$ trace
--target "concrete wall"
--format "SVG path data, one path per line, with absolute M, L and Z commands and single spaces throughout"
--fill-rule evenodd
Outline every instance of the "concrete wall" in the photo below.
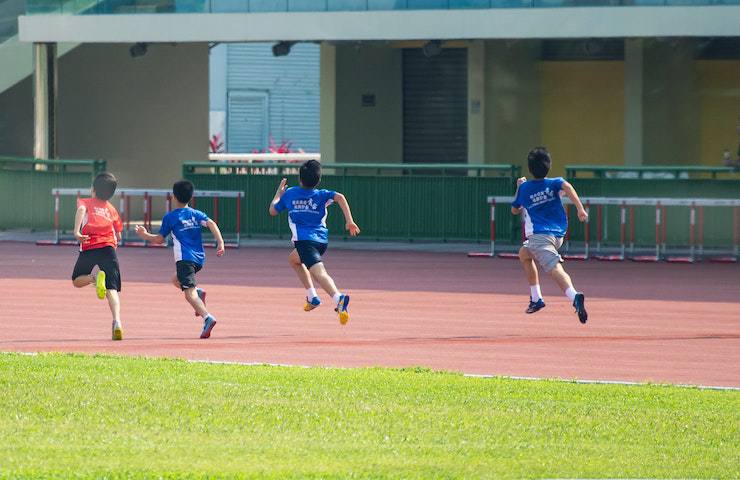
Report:
M 488 41 L 486 45 L 486 64 L 485 69 L 486 95 L 486 119 L 485 123 L 486 143 L 486 163 L 510 163 L 525 166 L 526 172 L 526 152 L 540 142 L 540 76 L 535 58 L 539 55 L 540 41 Z
M 564 175 L 564 165 L 574 164 L 622 165 L 624 155 L 624 62 L 608 61 L 540 62 L 542 92 L 541 113 L 541 143 L 547 147 L 553 155 L 552 175 Z
M 699 155 L 699 101 L 696 63 L 693 59 L 695 44 L 689 40 L 660 40 L 652 39 L 644 43 L 643 60 L 643 159 L 644 165 L 660 165 L 697 164 Z
M 32 84 L 30 76 L 0 94 L 0 155 L 33 157 L 33 119 Z
M 401 163 L 403 154 L 402 135 L 402 50 L 385 46 L 362 46 L 358 48 L 351 45 L 341 45 L 336 47 L 336 162 L 370 162 Z M 372 107 L 362 107 L 362 94 L 375 94 L 376 105 Z
M 701 61 L 697 62 L 700 98 L 700 150 L 699 157 L 701 164 L 712 166 L 722 165 L 722 154 L 726 148 L 733 156 L 737 155 L 740 144 L 740 61 Z
M 61 158 L 101 158 L 108 161 L 108 168 L 118 176 L 120 184 L 131 187 L 168 187 L 181 176 L 181 163 L 187 160 L 206 160 L 207 151 L 209 99 L 208 94 L 208 44 L 150 45 L 146 56 L 131 59 L 128 51 L 129 45 L 109 44 L 82 45 L 59 62 L 58 153 Z

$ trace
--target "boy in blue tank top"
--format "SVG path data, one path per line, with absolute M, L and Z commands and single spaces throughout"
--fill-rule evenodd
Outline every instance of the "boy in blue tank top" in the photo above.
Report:
M 324 267 L 322 256 L 328 248 L 328 230 L 326 225 L 327 207 L 336 201 L 345 216 L 346 228 L 351 236 L 357 236 L 361 231 L 354 222 L 350 208 L 344 195 L 335 191 L 316 188 L 321 180 L 321 164 L 315 160 L 309 160 L 301 166 L 299 172 L 300 186 L 287 188 L 287 179 L 283 178 L 269 207 L 269 215 L 276 216 L 283 211 L 288 210 L 288 222 L 292 235 L 292 240 L 295 248 L 289 256 L 289 262 L 307 291 L 305 311 L 311 311 L 321 303 L 313 283 L 312 276 L 334 300 L 340 323 L 344 325 L 349 319 L 348 307 L 350 296 L 340 292 Z
M 165 243 L 167 236 L 172 234 L 173 242 L 173 249 L 176 265 L 176 274 L 172 280 L 173 284 L 184 293 L 185 298 L 195 311 L 196 316 L 200 316 L 205 320 L 199 337 L 203 339 L 209 338 L 212 330 L 217 323 L 215 317 L 208 313 L 205 302 L 206 292 L 197 286 L 195 275 L 200 271 L 205 263 L 205 254 L 202 241 L 201 227 L 209 228 L 216 241 L 216 253 L 219 257 L 223 256 L 225 249 L 224 242 L 218 225 L 202 211 L 191 208 L 189 204 L 194 192 L 194 185 L 186 179 L 175 183 L 173 187 L 173 194 L 175 198 L 175 208 L 164 216 L 159 233 L 155 235 L 148 232 L 143 226 L 137 225 L 135 231 L 139 237 L 146 241 L 156 244 L 161 244 Z
M 517 180 L 517 189 L 512 207 L 512 214 L 524 214 L 526 240 L 518 253 L 530 287 L 530 303 L 525 313 L 534 313 L 545 307 L 540 288 L 536 261 L 544 271 L 548 272 L 572 302 L 581 323 L 586 323 L 588 316 L 586 311 L 584 294 L 575 290 L 571 278 L 561 265 L 563 260 L 558 252 L 568 228 L 568 221 L 561 199 L 561 192 L 568 196 L 576 207 L 579 220 L 583 222 L 588 221 L 588 215 L 572 185 L 561 177 L 546 178 L 552 163 L 550 155 L 545 147 L 537 147 L 528 153 L 528 168 L 534 179 L 529 181 L 524 177 Z

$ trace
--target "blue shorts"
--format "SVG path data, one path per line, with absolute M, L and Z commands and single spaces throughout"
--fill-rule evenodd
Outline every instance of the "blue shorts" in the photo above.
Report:
M 293 242 L 302 263 L 309 269 L 316 264 L 322 262 L 322 256 L 328 248 L 328 244 L 307 240 L 301 240 Z

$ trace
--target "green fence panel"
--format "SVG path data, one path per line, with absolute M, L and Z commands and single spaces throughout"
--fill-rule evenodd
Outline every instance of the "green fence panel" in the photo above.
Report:
M 370 173 L 377 166 L 367 167 L 359 174 L 351 174 L 352 168 L 331 168 L 325 165 L 325 170 L 334 174 L 323 174 L 321 188 L 337 190 L 347 196 L 356 221 L 361 228 L 363 237 L 382 240 L 488 241 L 490 212 L 485 198 L 490 195 L 509 195 L 513 193 L 516 170 L 504 170 L 500 177 L 478 172 L 476 177 L 438 171 L 436 176 L 428 173 L 436 169 L 413 165 L 405 168 L 421 174 L 399 175 L 379 175 Z M 290 234 L 284 216 L 277 218 L 268 216 L 268 205 L 282 176 L 282 171 L 269 174 L 238 174 L 231 170 L 213 168 L 209 165 L 198 164 L 204 172 L 200 173 L 190 164 L 185 164 L 183 174 L 202 190 L 239 190 L 246 193 L 241 213 L 242 235 L 275 235 L 288 238 Z M 338 207 L 332 207 L 327 220 L 332 237 L 341 238 L 345 236 L 343 215 Z M 232 206 L 222 201 L 218 208 L 221 227 L 227 232 L 235 229 L 235 214 Z M 502 216 L 501 231 L 511 231 L 510 216 Z M 299 184 L 294 171 L 287 175 L 289 186 Z M 212 203 L 200 203 L 209 214 Z M 458 171 L 466 167 L 455 166 Z
M 740 179 L 740 167 L 714 167 L 690 165 L 658 166 L 614 166 L 592 165 L 567 165 L 566 170 L 566 177 L 571 179 L 576 178 L 585 178 L 636 179 L 696 179 L 707 178 Z
M 105 169 L 105 161 L 83 160 L 43 160 L 6 157 L 0 157 L 0 204 L 5 205 L 0 211 L 0 229 L 42 229 L 47 230 L 53 228 L 54 218 L 54 204 L 51 194 L 51 188 L 68 187 L 72 188 L 89 187 L 95 174 Z M 61 202 L 60 219 L 74 218 L 75 201 L 66 201 Z M 37 168 L 46 168 L 38 171 Z
M 740 180 L 708 179 L 649 179 L 570 178 L 570 180 L 581 197 L 633 197 L 662 198 L 740 198 Z M 703 211 L 704 226 L 703 230 L 704 244 L 709 247 L 726 247 L 732 244 L 732 224 L 733 212 L 731 207 L 705 207 Z M 666 226 L 666 242 L 669 247 L 689 245 L 689 229 L 690 207 L 671 206 L 666 208 L 665 214 Z M 655 207 L 634 207 L 635 245 L 645 247 L 655 245 Z M 603 206 L 602 211 L 602 225 L 605 246 L 616 246 L 620 240 L 620 208 L 616 206 Z M 575 241 L 583 241 L 584 227 L 575 217 L 575 210 L 571 207 L 571 238 Z M 597 208 L 593 206 L 589 225 L 591 244 L 595 243 L 598 227 Z M 629 239 L 629 228 L 626 237 Z

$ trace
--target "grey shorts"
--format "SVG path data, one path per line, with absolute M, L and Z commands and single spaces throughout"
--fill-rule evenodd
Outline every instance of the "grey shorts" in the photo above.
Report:
M 547 234 L 531 234 L 523 245 L 530 253 L 535 260 L 542 268 L 545 272 L 549 272 L 555 268 L 558 264 L 564 262 L 558 251 L 563 243 L 563 237 L 557 237 Z

